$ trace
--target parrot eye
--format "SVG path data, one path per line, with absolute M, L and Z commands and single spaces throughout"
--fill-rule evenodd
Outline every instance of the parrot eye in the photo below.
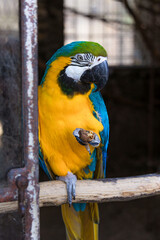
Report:
M 77 56 L 77 60 L 79 61 L 83 61 L 83 56 L 79 54 Z

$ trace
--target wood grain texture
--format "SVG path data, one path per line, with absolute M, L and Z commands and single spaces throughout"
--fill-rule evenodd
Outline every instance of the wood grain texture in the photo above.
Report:
M 77 181 L 76 190 L 76 199 L 72 202 L 105 202 L 122 201 L 126 201 L 146 197 L 158 195 L 160 194 L 160 174 L 151 174 L 149 175 L 139 176 L 135 177 L 119 178 L 112 178 L 100 180 L 89 180 Z M 66 186 L 64 182 L 58 181 L 49 181 L 40 183 L 40 207 L 47 206 L 57 206 L 63 204 L 67 202 L 67 197 Z M 16 200 L 15 202 L 10 202 L 0 203 L 0 213 L 8 212 L 17 210 L 18 204 Z

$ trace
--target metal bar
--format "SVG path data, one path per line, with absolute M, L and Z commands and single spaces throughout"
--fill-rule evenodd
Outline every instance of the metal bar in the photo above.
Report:
M 21 3 L 21 28 L 22 62 L 22 94 L 23 98 L 22 102 L 23 106 L 23 137 L 24 157 L 27 173 L 28 185 L 26 191 L 26 199 L 25 222 L 25 240 L 39 240 L 39 198 L 38 171 L 39 167 L 38 162 L 38 119 L 37 96 L 38 74 L 37 68 L 38 64 L 37 63 L 37 0 L 22 0 Z
M 39 240 L 39 186 L 38 182 L 39 178 L 38 176 L 39 172 L 38 155 L 38 118 L 37 95 L 38 76 L 37 65 L 38 67 L 37 60 L 37 0 L 24 0 L 20 1 L 21 33 L 21 43 L 22 65 L 22 100 L 23 132 L 23 156 L 25 163 L 25 168 L 12 169 L 8 174 L 8 187 L 0 189 L 0 202 L 6 202 L 10 201 L 19 200 L 19 209 L 22 216 L 24 215 L 23 223 L 24 227 L 24 240 Z
M 18 196 L 17 189 L 16 181 L 17 177 L 22 176 L 26 176 L 27 172 L 25 171 L 27 171 L 26 167 L 23 168 L 11 169 L 8 173 L 7 177 L 9 178 L 7 180 L 8 186 L 0 189 L 0 202 L 4 202 L 17 200 Z

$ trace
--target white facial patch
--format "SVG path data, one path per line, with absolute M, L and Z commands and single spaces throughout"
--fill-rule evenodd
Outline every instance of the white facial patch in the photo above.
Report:
M 77 65 L 72 64 L 72 65 L 67 67 L 65 71 L 66 75 L 71 78 L 74 79 L 75 82 L 78 82 L 80 79 L 82 75 L 85 71 L 94 67 L 97 65 L 101 64 L 102 62 L 107 60 L 107 57 L 99 56 L 97 58 L 96 56 L 92 62 L 88 62 L 88 66 L 82 66 L 79 61 L 79 65 L 75 64 Z
M 80 79 L 82 75 L 88 68 L 87 66 L 81 67 L 82 66 L 77 66 L 71 65 L 73 66 L 69 66 L 67 67 L 65 72 L 67 76 L 73 79 L 74 79 L 75 82 L 78 82 Z

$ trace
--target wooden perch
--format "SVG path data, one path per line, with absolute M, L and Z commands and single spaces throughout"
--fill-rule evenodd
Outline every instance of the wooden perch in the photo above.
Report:
M 152 174 L 148 175 L 134 177 L 120 178 L 114 178 L 99 180 L 89 180 L 77 181 L 76 190 L 76 200 L 73 200 L 73 202 L 97 202 L 126 201 L 145 197 L 154 196 L 160 194 L 160 174 Z M 47 206 L 57 206 L 63 204 L 67 202 L 67 197 L 66 186 L 64 182 L 58 181 L 49 181 L 40 183 L 40 207 Z M 18 204 L 16 200 L 15 202 L 8 202 L 0 203 L 0 213 L 4 213 L 17 210 Z

